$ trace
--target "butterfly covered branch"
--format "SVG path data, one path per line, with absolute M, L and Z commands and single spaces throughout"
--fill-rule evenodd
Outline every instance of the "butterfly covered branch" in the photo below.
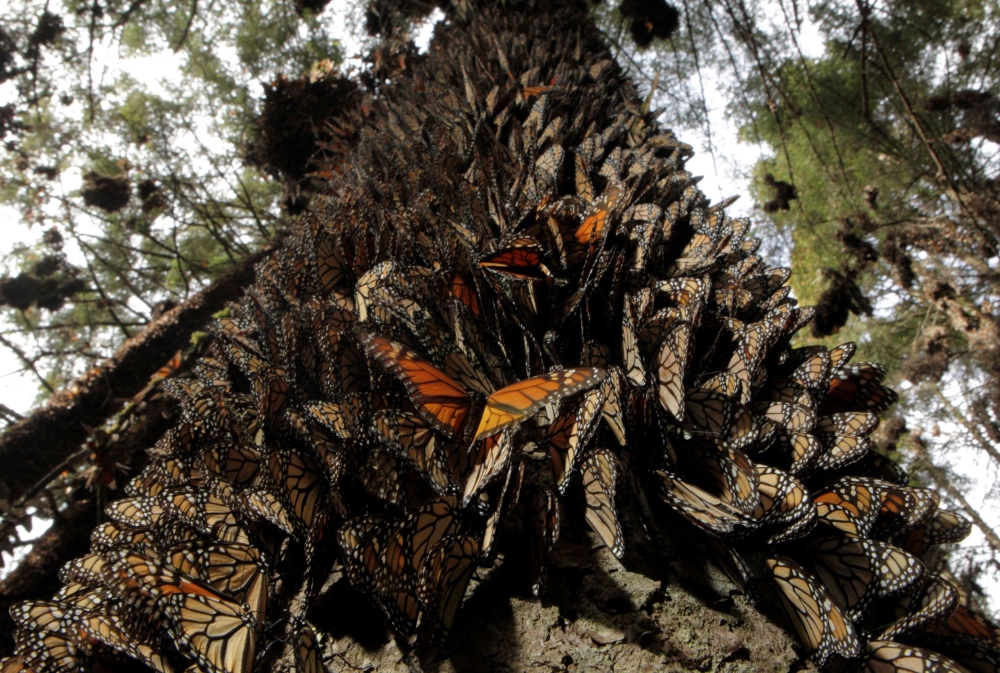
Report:
M 693 151 L 655 123 L 597 35 L 572 7 L 538 5 L 526 11 L 480 9 L 438 31 L 429 55 L 409 62 L 409 74 L 372 102 L 354 150 L 279 251 L 257 266 L 257 281 L 213 328 L 217 340 L 188 377 L 173 378 L 167 387 L 182 403 L 181 421 L 150 450 L 153 461 L 106 510 L 108 521 L 93 531 L 91 553 L 66 565 L 57 596 L 16 606 L 17 654 L 3 664 L 7 671 L 83 671 L 94 662 L 137 661 L 155 670 L 242 673 L 271 669 L 274 652 L 288 646 L 300 671 L 321 671 L 323 630 L 316 619 L 332 577 L 346 577 L 400 636 L 415 636 L 417 646 L 447 643 L 470 588 L 507 563 L 522 569 L 523 585 L 543 596 L 550 556 L 569 517 L 580 517 L 617 559 L 667 529 L 700 542 L 737 587 L 779 611 L 801 642 L 801 656 L 830 669 L 877 671 L 996 671 L 1000 641 L 995 626 L 959 604 L 957 590 L 921 560 L 932 546 L 961 540 L 971 526 L 870 445 L 879 417 L 896 399 L 879 364 L 853 362 L 854 346 L 796 348 L 791 340 L 814 316 L 789 296 L 787 269 L 768 267 L 747 222 L 708 202 L 683 164 Z

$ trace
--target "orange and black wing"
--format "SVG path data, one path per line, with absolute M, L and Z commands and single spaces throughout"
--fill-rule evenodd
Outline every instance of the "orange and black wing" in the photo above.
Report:
M 411 400 L 424 418 L 436 428 L 450 437 L 460 432 L 469 413 L 471 402 L 467 392 L 455 381 L 405 346 L 379 336 L 371 335 L 364 340 L 366 351 L 382 365 L 394 373 L 403 383 Z

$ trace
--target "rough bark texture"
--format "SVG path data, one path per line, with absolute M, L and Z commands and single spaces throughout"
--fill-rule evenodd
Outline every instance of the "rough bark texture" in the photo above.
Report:
M 187 343 L 191 333 L 204 327 L 212 315 L 239 298 L 243 288 L 252 281 L 254 264 L 276 249 L 269 245 L 243 260 L 233 269 L 193 296 L 186 302 L 165 313 L 145 330 L 125 343 L 109 360 L 87 373 L 27 417 L 6 429 L 0 439 L 0 496 L 11 501 L 16 500 L 56 465 L 80 447 L 87 437 L 86 426 L 98 427 L 147 384 L 151 376 Z
M 351 590 L 345 577 L 337 580 L 331 591 L 336 603 L 314 610 L 313 622 L 333 635 L 322 651 L 329 671 L 375 670 L 396 673 L 471 673 L 483 671 L 653 672 L 785 673 L 799 660 L 789 634 L 758 611 L 717 568 L 704 562 L 704 555 L 692 549 L 685 561 L 665 553 L 648 548 L 628 555 L 623 563 L 614 558 L 593 533 L 576 530 L 564 531 L 550 558 L 549 588 L 540 600 L 527 593 L 522 568 L 498 568 L 488 579 L 474 580 L 451 638 L 443 649 L 414 648 L 386 632 L 379 615 L 365 598 Z M 274 670 L 295 671 L 289 655 Z

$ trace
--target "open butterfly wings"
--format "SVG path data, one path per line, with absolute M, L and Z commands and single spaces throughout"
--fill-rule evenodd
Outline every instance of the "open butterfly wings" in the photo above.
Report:
M 529 417 L 545 405 L 593 387 L 600 383 L 606 375 L 604 371 L 596 368 L 572 368 L 555 371 L 551 373 L 525 380 L 502 389 L 489 396 L 481 419 L 475 433 L 474 441 L 495 433 Z

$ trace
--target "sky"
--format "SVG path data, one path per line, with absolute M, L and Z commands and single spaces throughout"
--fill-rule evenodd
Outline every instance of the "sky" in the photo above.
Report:
M 714 156 L 707 151 L 706 144 L 696 139 L 702 137 L 701 130 L 678 128 L 668 119 L 660 119 L 664 126 L 675 129 L 681 139 L 693 145 L 697 154 L 687 162 L 687 170 L 703 177 L 700 188 L 714 203 L 735 194 L 741 198 L 726 211 L 736 216 L 751 214 L 754 205 L 747 188 L 751 166 L 764 155 L 761 148 L 740 140 L 735 126 L 727 116 L 723 86 L 713 86 L 713 80 L 726 76 L 709 71 L 704 73 Z M 1000 525 L 1000 506 L 989 497 L 988 486 L 997 482 L 996 467 L 980 451 L 969 451 L 961 454 L 949 454 L 954 470 L 968 478 L 967 498 L 995 528 Z M 181 81 L 180 57 L 170 52 L 140 58 L 120 59 L 114 49 L 109 49 L 104 56 L 108 74 L 118 67 L 156 92 L 163 81 Z M 23 371 L 16 357 L 6 349 L 0 348 L 0 403 L 22 414 L 31 410 L 38 393 L 38 386 L 32 375 Z M 352 35 L 350 18 L 333 3 L 323 18 L 331 24 L 331 34 L 340 36 L 348 58 L 346 66 L 361 67 L 361 45 Z M 39 234 L 20 225 L 16 213 L 0 209 L 0 246 L 7 250 L 19 242 L 34 242 Z M 823 43 L 816 26 L 807 20 L 803 23 L 799 41 L 807 57 L 822 55 Z M 439 10 L 418 30 L 415 41 L 420 49 L 425 50 L 432 36 L 434 23 L 444 17 Z M 1000 608 L 1000 573 L 994 573 L 987 578 L 994 609 Z M 982 533 L 976 528 L 962 546 L 971 549 L 981 549 L 985 543 Z M 25 533 L 24 540 L 39 535 L 48 526 L 46 521 L 37 520 L 31 533 Z M 960 430 L 943 425 L 938 436 L 946 439 Z M 0 105 L 6 92 L 0 87 Z M 771 265 L 778 265 L 788 260 L 774 260 Z M 258 86 L 254 93 L 259 96 L 263 90 Z

